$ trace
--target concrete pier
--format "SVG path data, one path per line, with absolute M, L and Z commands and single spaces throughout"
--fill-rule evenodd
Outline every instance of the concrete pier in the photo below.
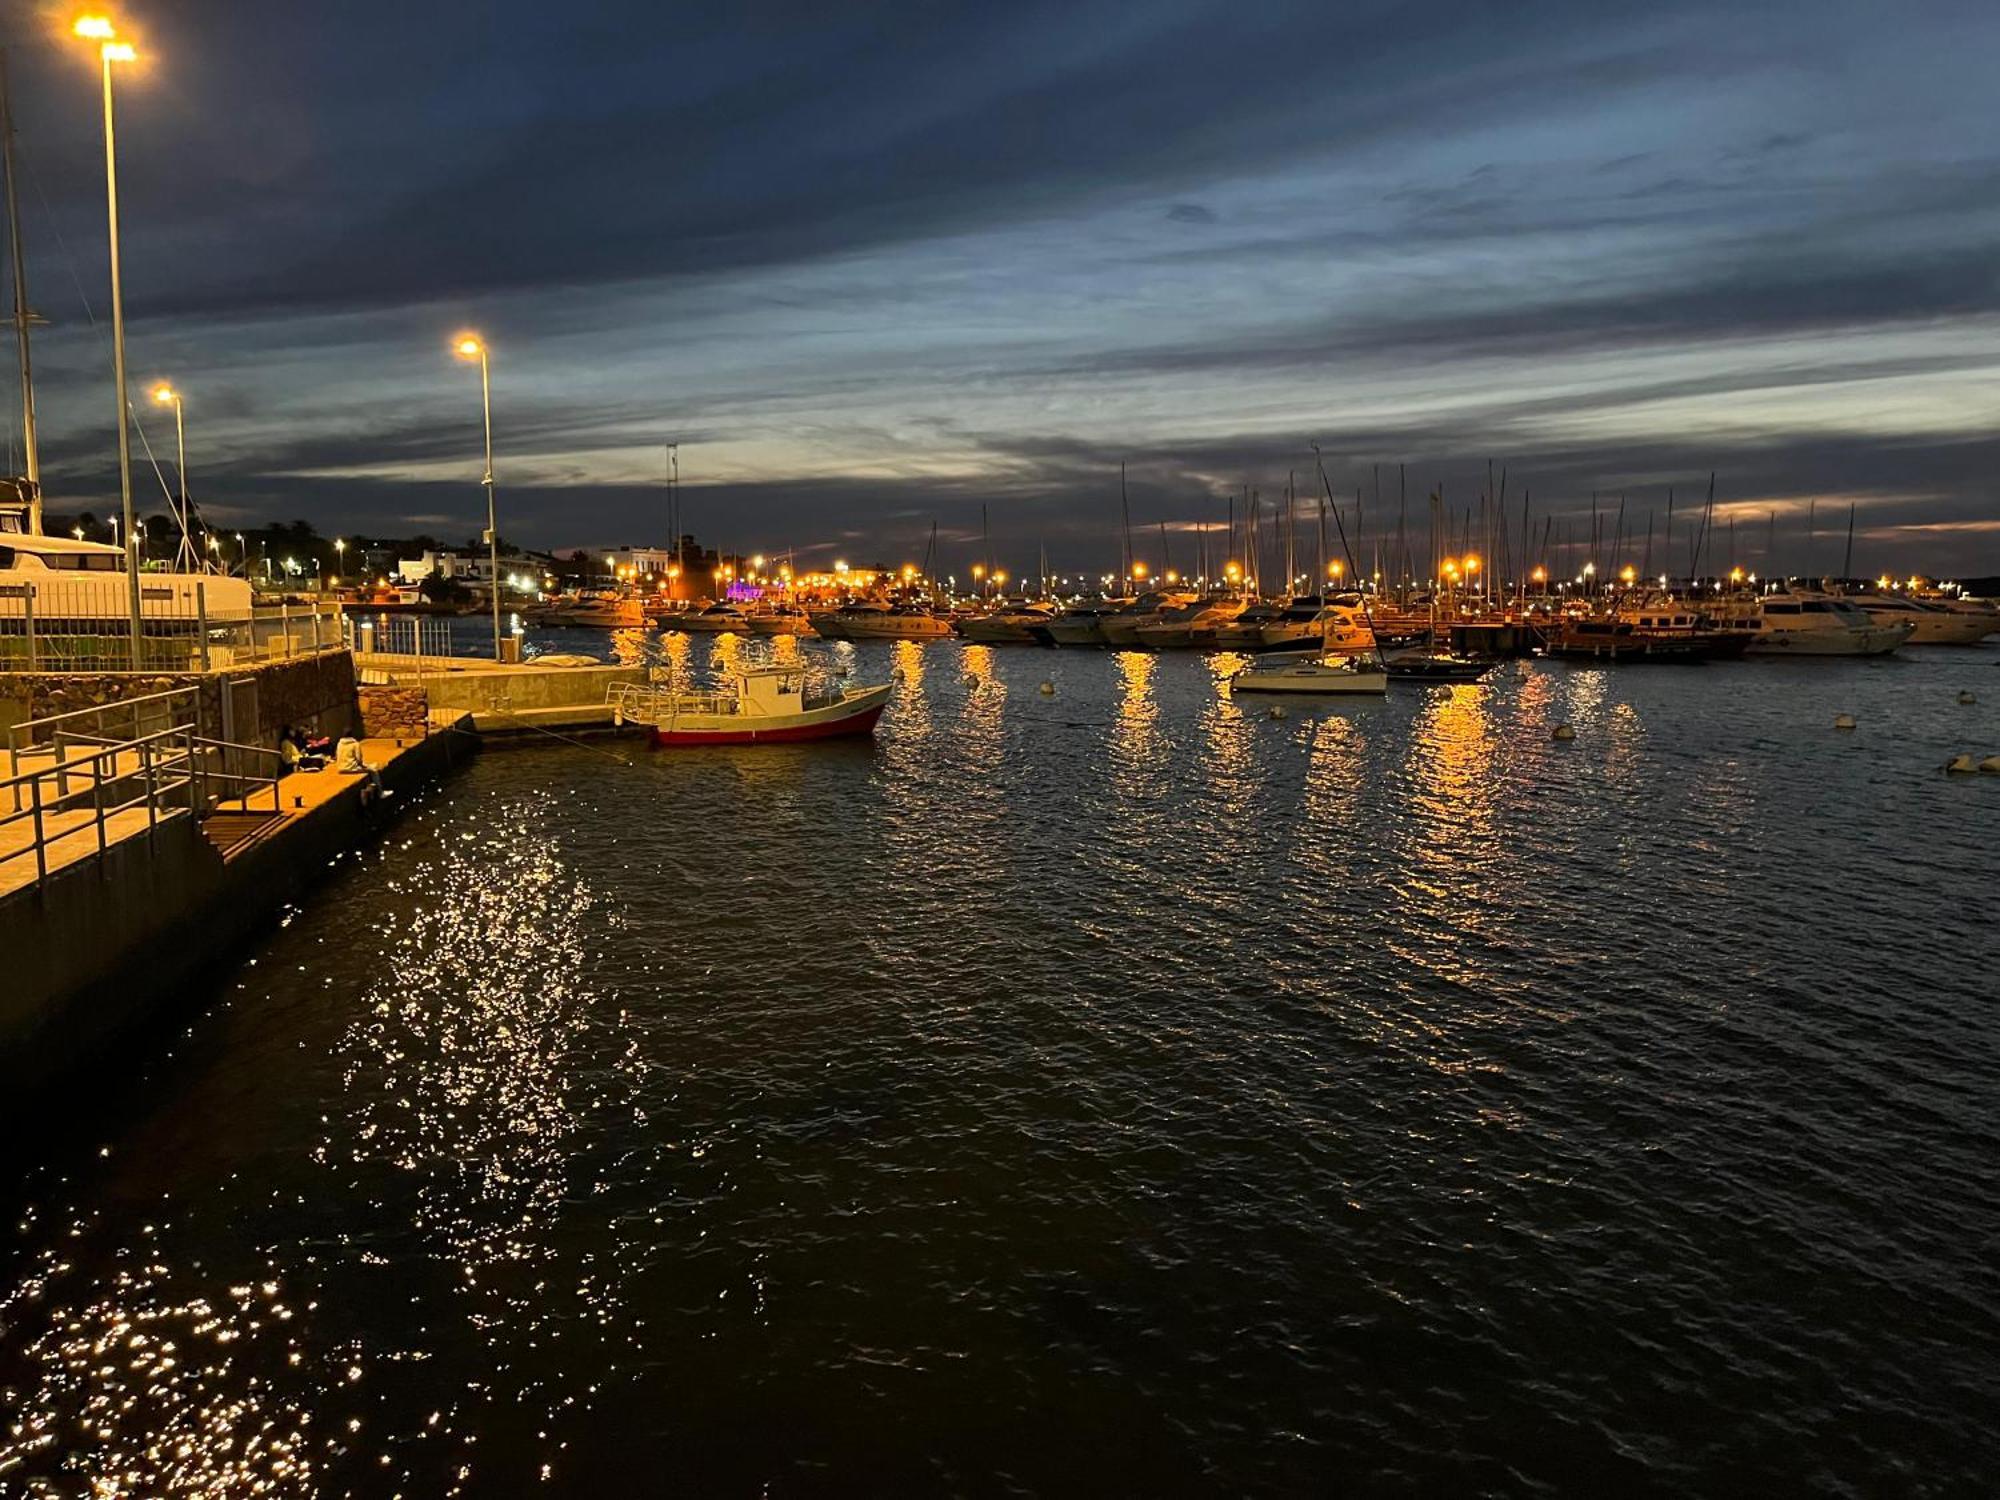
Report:
M 202 975 L 267 930 L 283 907 L 304 897 L 335 857 L 383 826 L 421 790 L 478 750 L 476 737 L 446 731 L 410 740 L 365 740 L 362 748 L 389 796 L 375 796 L 367 778 L 324 771 L 295 773 L 277 782 L 276 808 L 267 789 L 219 806 L 205 820 L 180 810 L 124 828 L 99 856 L 69 860 L 43 878 L 0 895 L 0 954 L 5 954 L 6 978 L 0 985 L 0 1112 L 15 1114 L 90 1063 L 95 1084 L 115 1081 L 121 1066 L 104 1062 L 122 1038 L 174 1017 L 174 1002 Z

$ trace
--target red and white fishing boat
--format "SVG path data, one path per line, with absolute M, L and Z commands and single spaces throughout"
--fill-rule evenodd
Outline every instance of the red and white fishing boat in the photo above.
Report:
M 893 690 L 893 684 L 809 692 L 805 669 L 794 666 L 755 666 L 736 670 L 721 691 L 685 693 L 650 684 L 620 684 L 611 689 L 607 699 L 618 722 L 649 726 L 656 746 L 676 747 L 785 743 L 872 735 Z

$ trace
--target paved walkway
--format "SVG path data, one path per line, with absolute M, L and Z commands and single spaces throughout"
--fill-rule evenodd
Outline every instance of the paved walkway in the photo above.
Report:
M 45 812 L 41 821 L 45 839 L 44 859 L 50 872 L 96 857 L 100 849 L 95 812 L 87 807 Z M 300 819 L 355 785 L 360 778 L 329 769 L 296 772 L 278 781 L 278 810 L 288 821 Z M 35 825 L 31 816 L 0 824 L 0 898 L 36 883 L 39 866 L 34 853 Z M 103 841 L 105 846 L 147 834 L 148 812 L 142 807 L 105 817 Z M 409 748 L 389 739 L 362 740 L 363 759 L 378 770 L 386 767 Z M 217 812 L 270 814 L 272 800 L 268 786 L 241 798 L 226 799 L 218 804 Z M 160 818 L 187 816 L 183 810 L 167 810 Z M 282 825 L 259 837 L 283 837 Z M 0 817 L 12 810 L 0 805 Z

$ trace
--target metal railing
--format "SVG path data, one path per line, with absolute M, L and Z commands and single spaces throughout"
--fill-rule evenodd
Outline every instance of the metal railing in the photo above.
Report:
M 141 573 L 139 671 L 193 671 L 287 658 L 343 645 L 339 606 L 327 604 L 257 606 L 224 619 L 211 612 L 204 580 Z M 0 670 L 120 672 L 133 671 L 130 624 L 124 613 L 123 574 L 107 573 L 84 581 L 58 578 L 0 583 Z M 106 579 L 118 586 L 108 592 Z
M 251 799 L 268 790 L 273 814 L 282 811 L 278 774 L 263 776 L 228 770 L 219 763 L 225 751 L 279 758 L 277 752 L 203 737 L 187 722 L 130 739 L 102 738 L 79 732 L 65 734 L 64 753 L 55 764 L 13 774 L 0 783 L 9 810 L 0 811 L 0 868 L 15 859 L 34 858 L 37 882 L 48 877 L 53 848 L 71 839 L 86 839 L 87 858 L 99 859 L 124 836 L 110 827 L 120 815 L 144 808 L 149 845 L 161 821 L 181 811 L 197 817 L 214 810 L 231 788 L 239 788 L 244 811 L 254 811 Z M 10 830 L 28 823 L 30 836 L 20 844 Z M 59 866 L 80 862 L 64 858 Z
M 619 683 L 608 686 L 605 700 L 619 722 L 671 727 L 681 714 L 725 715 L 737 713 L 741 704 L 735 694 L 715 692 L 681 692 L 653 684 Z

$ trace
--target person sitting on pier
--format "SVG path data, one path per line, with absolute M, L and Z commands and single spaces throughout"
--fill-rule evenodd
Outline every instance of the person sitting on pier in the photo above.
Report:
M 326 763 L 323 755 L 310 754 L 303 748 L 304 734 L 288 725 L 281 733 L 278 747 L 284 773 L 288 774 L 294 771 L 316 771 L 322 769 Z
M 339 741 L 335 751 L 334 766 L 337 773 L 347 775 L 366 775 L 370 787 L 365 795 L 368 800 L 384 795 L 379 769 L 365 763 L 360 742 L 350 735 L 344 735 Z

